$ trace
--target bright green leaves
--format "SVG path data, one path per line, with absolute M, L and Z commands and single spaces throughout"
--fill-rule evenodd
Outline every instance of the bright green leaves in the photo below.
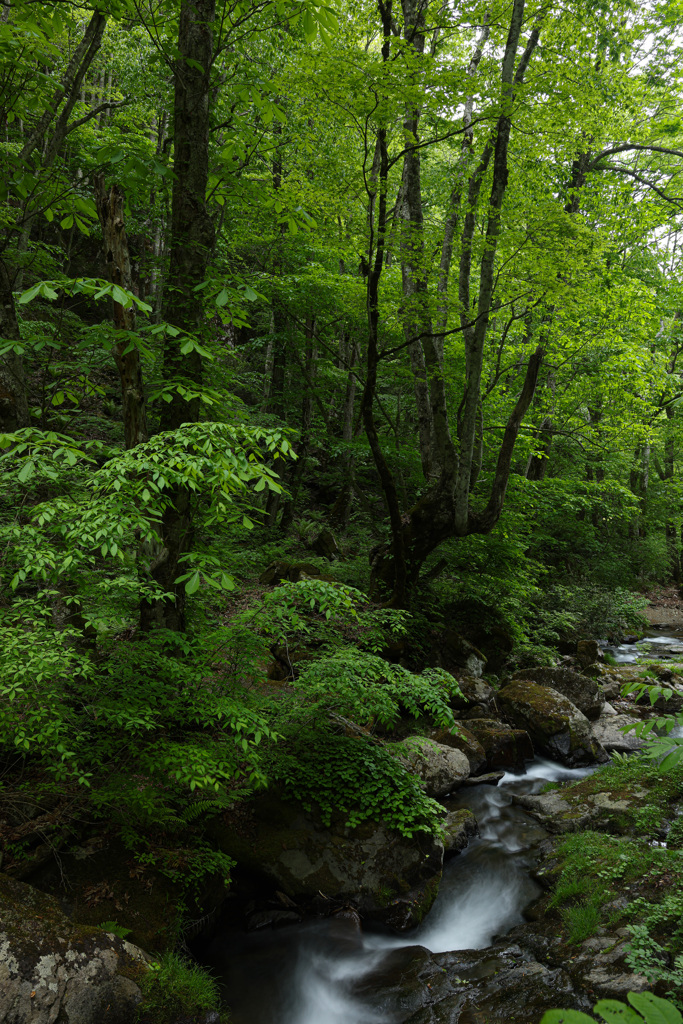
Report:
M 97 441 L 80 445 L 64 435 L 28 429 L 1 436 L 0 479 L 6 491 L 49 485 L 57 487 L 57 496 L 33 505 L 20 523 L 12 521 L 0 528 L 0 535 L 13 553 L 4 564 L 13 590 L 32 582 L 54 586 L 77 569 L 95 571 L 101 559 L 113 560 L 118 565 L 129 568 L 139 555 L 139 543 L 158 545 L 159 523 L 179 488 L 191 492 L 198 504 L 198 523 L 205 528 L 251 526 L 255 516 L 250 497 L 251 489 L 282 491 L 278 475 L 272 464 L 283 458 L 295 457 L 285 431 L 214 423 L 188 424 L 178 431 L 161 434 L 129 451 L 112 453 Z M 185 584 L 186 594 L 193 595 L 203 585 L 225 592 L 234 589 L 234 579 L 213 555 L 196 551 L 185 559 L 187 570 L 176 582 Z M 108 584 L 127 595 L 135 585 L 125 573 Z M 94 467 L 95 458 L 105 459 L 99 468 Z M 58 493 L 68 485 L 68 497 Z
M 78 278 L 48 281 L 41 281 L 21 294 L 18 300 L 19 304 L 27 304 L 37 298 L 41 298 L 53 301 L 59 297 L 59 293 L 70 296 L 81 295 L 96 301 L 105 298 L 110 298 L 127 308 L 135 307 L 144 312 L 151 312 L 151 307 L 132 292 L 126 290 L 117 285 L 103 279 L 93 278 Z
M 660 998 L 649 992 L 630 992 L 627 997 L 631 1006 L 616 1000 L 601 1000 L 594 1006 L 594 1012 L 606 1024 L 682 1024 L 683 1020 L 679 1011 L 670 1000 Z M 551 1010 L 544 1014 L 540 1024 L 595 1024 L 595 1019 L 582 1012 L 571 1010 Z

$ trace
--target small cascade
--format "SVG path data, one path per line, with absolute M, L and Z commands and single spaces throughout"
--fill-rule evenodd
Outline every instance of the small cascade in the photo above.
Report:
M 378 1009 L 365 1006 L 354 994 L 363 975 L 376 971 L 390 951 L 420 944 L 433 952 L 484 948 L 523 920 L 523 910 L 540 891 L 529 874 L 535 862 L 534 849 L 547 833 L 512 801 L 515 793 L 536 793 L 546 781 L 577 780 L 593 769 L 572 770 L 540 758 L 530 763 L 524 776 L 507 773 L 496 787 L 483 785 L 462 790 L 448 806 L 471 808 L 479 821 L 480 837 L 472 841 L 466 851 L 447 862 L 438 895 L 431 912 L 417 930 L 400 936 L 360 933 L 352 921 L 333 918 L 264 932 L 216 937 L 209 955 L 209 964 L 222 979 L 229 993 L 233 1024 L 392 1024 Z

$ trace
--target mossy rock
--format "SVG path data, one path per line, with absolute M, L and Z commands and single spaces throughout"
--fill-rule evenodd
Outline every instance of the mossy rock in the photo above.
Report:
M 509 724 L 528 731 L 536 751 L 554 759 L 571 768 L 607 762 L 609 758 L 605 750 L 594 738 L 589 721 L 570 700 L 550 687 L 527 680 L 515 680 L 502 689 L 498 695 L 499 704 Z
M 142 867 L 118 840 L 95 834 L 88 843 L 61 853 L 59 866 L 53 860 L 30 878 L 31 883 L 58 898 L 65 907 L 75 923 L 92 926 L 110 921 L 127 930 L 130 941 L 155 954 L 175 947 L 182 932 L 183 920 L 179 886 L 153 866 Z M 191 918 L 199 918 L 220 905 L 225 895 L 224 879 L 207 878 L 197 904 L 189 908 Z
M 443 861 L 443 844 L 423 833 L 408 838 L 380 823 L 365 821 L 353 830 L 338 822 L 327 828 L 298 804 L 269 792 L 240 807 L 236 817 L 229 811 L 209 824 L 208 833 L 215 844 L 243 867 L 264 877 L 293 900 L 306 903 L 321 895 L 331 901 L 348 902 L 367 918 L 386 918 L 385 911 L 392 901 L 413 892 L 424 894 L 415 897 L 422 906 L 433 899 L 433 887 L 438 887 Z
M 76 924 L 65 915 L 57 899 L 22 882 L 0 873 L 0 1021 L 10 1024 L 131 1024 L 141 997 L 141 983 L 147 971 L 147 958 L 144 952 L 121 938 L 100 929 Z

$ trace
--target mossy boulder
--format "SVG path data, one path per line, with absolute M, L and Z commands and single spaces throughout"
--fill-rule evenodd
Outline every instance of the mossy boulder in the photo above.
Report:
M 354 905 L 365 918 L 391 920 L 393 908 L 408 901 L 413 909 L 412 915 L 404 915 L 406 928 L 414 925 L 430 906 L 437 892 L 443 863 L 443 844 L 423 832 L 409 838 L 379 823 L 365 822 L 352 829 L 339 822 L 328 828 L 297 804 L 268 793 L 241 807 L 237 821 L 227 812 L 209 825 L 209 834 L 213 842 L 245 868 L 264 876 L 282 892 L 297 902 L 307 904 L 323 896 L 332 908 L 335 902 Z
M 428 796 L 441 797 L 457 789 L 470 774 L 470 762 L 465 753 L 453 746 L 443 745 L 423 736 L 412 736 L 404 740 L 399 749 L 401 759 L 407 768 L 421 779 L 422 787 Z
M 596 680 L 587 676 L 564 667 L 537 667 L 539 668 L 521 670 L 514 675 L 514 680 L 529 680 L 544 686 L 550 687 L 567 698 L 590 720 L 597 720 L 602 713 L 605 702 L 605 697 Z
M 499 704 L 506 719 L 512 725 L 526 730 L 531 738 L 535 750 L 572 768 L 606 762 L 609 758 L 603 747 L 593 736 L 588 719 L 570 700 L 552 688 L 527 680 L 515 680 L 500 691 L 498 695 Z
M 529 735 L 522 729 L 514 729 L 498 720 L 489 718 L 467 719 L 467 727 L 484 749 L 486 756 L 486 770 L 490 772 L 500 769 L 516 771 L 524 771 L 525 761 L 533 759 L 534 751 Z
M 112 1024 L 130 1024 L 142 997 L 140 983 L 147 972 L 147 957 L 143 951 L 118 937 L 99 929 L 74 924 L 64 913 L 55 898 L 4 874 L 0 874 L 0 1020 L 5 1024 Z
M 470 775 L 478 775 L 487 771 L 487 758 L 486 753 L 482 745 L 477 739 L 472 732 L 459 723 L 456 733 L 445 729 L 434 730 L 430 738 L 441 745 L 454 748 L 464 753 L 468 759 L 470 767 Z
M 138 863 L 120 841 L 103 834 L 94 833 L 91 839 L 60 853 L 59 864 L 53 857 L 27 879 L 33 886 L 56 897 L 75 923 L 94 927 L 106 921 L 115 921 L 121 927 L 128 929 L 130 941 L 155 954 L 176 946 L 182 927 L 182 915 L 178 885 L 164 875 L 159 865 L 144 866 Z M 225 882 L 220 876 L 208 876 L 203 880 L 201 896 L 189 908 L 192 918 L 204 917 L 219 906 L 225 896 Z

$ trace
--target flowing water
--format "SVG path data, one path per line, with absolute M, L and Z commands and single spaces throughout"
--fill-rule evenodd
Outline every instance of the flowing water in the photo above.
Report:
M 611 645 L 605 642 L 601 643 L 601 647 L 612 655 L 618 664 L 633 664 L 644 658 L 666 661 L 674 660 L 679 661 L 683 660 L 683 635 L 674 629 L 674 635 L 646 635 L 642 640 Z
M 540 891 L 529 875 L 535 861 L 535 848 L 546 834 L 513 800 L 513 794 L 537 792 L 545 781 L 579 779 L 593 769 L 570 770 L 547 760 L 535 759 L 524 776 L 505 774 L 498 787 L 483 785 L 462 790 L 448 807 L 470 807 L 478 819 L 481 836 L 471 842 L 466 851 L 447 862 L 435 905 L 419 929 L 399 937 L 368 933 L 360 934 L 352 921 L 336 918 L 251 933 L 233 931 L 216 937 L 202 959 L 224 983 L 234 1024 L 390 1024 L 387 1018 L 354 997 L 353 991 L 361 977 L 377 967 L 390 950 L 419 944 L 435 952 L 483 948 L 523 920 L 523 910 Z

